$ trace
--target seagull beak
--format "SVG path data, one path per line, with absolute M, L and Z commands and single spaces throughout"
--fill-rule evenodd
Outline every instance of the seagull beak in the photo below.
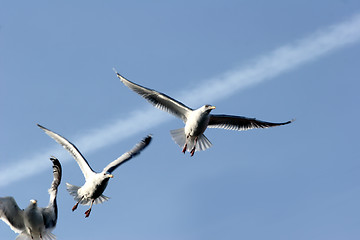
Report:
M 215 106 L 211 106 L 210 109 L 215 109 L 216 107 Z
M 36 204 L 37 202 L 37 200 L 30 200 L 31 203 Z
M 111 178 L 115 177 L 111 174 L 109 174 L 109 177 Z

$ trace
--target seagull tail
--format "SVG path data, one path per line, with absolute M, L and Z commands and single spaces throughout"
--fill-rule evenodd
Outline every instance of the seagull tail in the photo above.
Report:
M 180 128 L 180 129 L 171 130 L 170 132 L 173 140 L 181 147 L 182 147 L 185 145 L 186 141 L 186 137 L 185 133 L 184 128 Z M 198 138 L 197 142 L 196 143 L 196 151 L 203 151 L 211 147 L 213 145 L 212 144 L 204 134 L 201 134 Z M 188 140 L 187 144 L 187 148 L 186 150 L 190 152 L 193 147 L 194 147 L 194 141 L 190 141 Z
M 54 234 L 49 231 L 42 232 L 42 238 L 38 237 L 40 236 L 35 236 L 31 237 L 27 232 L 26 230 L 22 232 L 16 237 L 16 240 L 30 240 L 34 239 L 51 240 L 56 240 L 56 236 Z
M 48 231 L 42 234 L 42 239 L 45 240 L 56 240 L 56 236 L 52 233 Z
M 203 151 L 211 147 L 212 145 L 212 144 L 208 138 L 203 134 L 201 134 L 198 138 L 197 142 L 196 143 L 196 151 Z
M 102 195 L 97 198 L 96 199 L 94 203 L 95 204 L 100 204 L 108 200 L 109 198 L 110 200 L 110 198 L 104 195 Z
M 183 147 L 184 146 L 186 142 L 186 138 L 184 128 L 180 128 L 180 129 L 171 130 L 170 133 L 172 137 L 173 140 L 181 147 Z
M 15 240 L 31 240 L 31 236 L 28 235 L 26 231 L 21 232 L 18 236 L 17 236 Z
M 73 196 L 75 201 L 79 201 L 81 198 L 78 194 L 78 189 L 81 187 L 73 185 L 68 183 L 66 183 L 66 187 L 68 192 L 69 192 L 69 194 Z

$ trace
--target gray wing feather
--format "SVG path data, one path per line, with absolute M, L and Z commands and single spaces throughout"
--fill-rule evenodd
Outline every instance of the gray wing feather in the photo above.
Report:
M 23 210 L 19 208 L 16 202 L 13 197 L 4 197 L 0 198 L 0 219 L 2 219 L 5 223 L 9 225 L 12 230 L 17 233 L 21 233 L 25 228 L 23 216 L 24 215 Z
M 276 126 L 285 125 L 291 123 L 293 120 L 285 122 L 277 123 L 268 122 L 255 119 L 256 118 L 250 118 L 238 116 L 224 115 L 212 115 L 211 113 L 208 127 L 211 128 L 221 128 L 229 130 L 236 130 L 238 131 L 251 129 L 256 128 L 267 128 Z
M 119 166 L 132 158 L 137 155 L 141 153 L 140 152 L 148 146 L 152 139 L 152 138 L 149 134 L 148 136 L 138 143 L 129 151 L 125 153 L 121 156 L 106 166 L 103 171 L 106 172 L 111 173 Z
M 140 85 L 134 83 L 128 80 L 124 77 L 118 73 L 116 72 L 117 75 L 120 80 L 128 87 L 143 97 L 149 102 L 156 107 L 160 109 L 170 113 L 180 118 L 185 122 L 186 122 L 188 113 L 192 111 L 193 110 L 182 103 L 172 98 L 165 94 L 159 92 L 155 90 L 144 87 Z
M 86 180 L 87 179 L 92 175 L 95 174 L 86 160 L 76 146 L 60 135 L 38 124 L 36 125 L 43 130 L 44 130 L 47 135 L 48 135 L 61 145 L 71 154 L 78 164 Z
M 52 156 L 50 159 L 53 163 L 53 180 L 50 188 L 49 191 L 57 191 L 57 189 L 61 182 L 62 174 L 62 167 L 59 161 L 56 157 Z
M 50 198 L 48 207 L 44 208 L 42 208 L 42 212 L 45 226 L 46 229 L 50 229 L 55 227 L 57 222 L 58 212 L 57 203 L 56 199 L 58 186 L 60 185 L 62 176 L 62 168 L 60 163 L 58 159 L 54 157 L 49 158 L 53 163 L 53 180 L 51 186 L 49 190 Z

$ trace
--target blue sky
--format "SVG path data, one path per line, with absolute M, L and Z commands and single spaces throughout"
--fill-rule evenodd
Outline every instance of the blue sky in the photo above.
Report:
M 0 133 L 0 196 L 14 196 L 20 207 L 26 207 L 31 199 L 37 199 L 42 207 L 48 204 L 48 190 L 52 177 L 49 156 L 53 153 L 63 164 L 63 181 L 59 191 L 59 221 L 54 233 L 59 239 L 111 238 L 123 239 L 359 239 L 359 203 L 360 199 L 358 138 L 359 128 L 355 122 L 359 117 L 359 34 L 331 34 L 335 27 L 360 29 L 355 20 L 360 15 L 360 2 L 348 0 L 320 2 L 308 1 L 173 1 L 108 1 L 100 4 L 94 1 L 68 2 L 28 1 L 2 2 L 0 10 Z M 216 105 L 214 112 L 246 116 L 274 122 L 297 118 L 291 125 L 269 129 L 258 129 L 242 132 L 209 129 L 205 133 L 213 144 L 212 148 L 191 158 L 172 141 L 169 131 L 183 126 L 181 121 L 156 109 L 120 83 L 113 71 L 113 67 L 130 80 L 173 96 L 193 108 L 206 104 Z M 37 127 L 36 122 L 61 134 L 77 145 L 95 170 L 99 171 L 149 133 L 153 133 L 154 141 L 141 155 L 117 169 L 105 192 L 112 199 L 101 205 L 95 205 L 89 219 L 84 219 L 85 205 L 71 212 L 74 201 L 65 189 L 65 181 L 80 186 L 84 180 L 79 168 L 70 155 Z M 5 223 L 0 223 L 0 234 L 5 239 L 14 239 L 15 235 Z M 325 36 L 328 41 L 317 41 Z

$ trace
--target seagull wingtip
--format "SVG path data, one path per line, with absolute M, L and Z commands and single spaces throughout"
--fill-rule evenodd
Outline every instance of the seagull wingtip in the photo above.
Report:
M 118 74 L 118 72 L 115 68 L 114 66 L 113 68 L 112 68 L 115 73 Z
M 122 80 L 125 78 L 114 68 L 113 69 L 113 70 L 116 74 L 119 79 Z
M 143 141 L 148 144 L 149 144 L 153 137 L 153 136 L 154 135 L 150 134 L 146 136 Z

